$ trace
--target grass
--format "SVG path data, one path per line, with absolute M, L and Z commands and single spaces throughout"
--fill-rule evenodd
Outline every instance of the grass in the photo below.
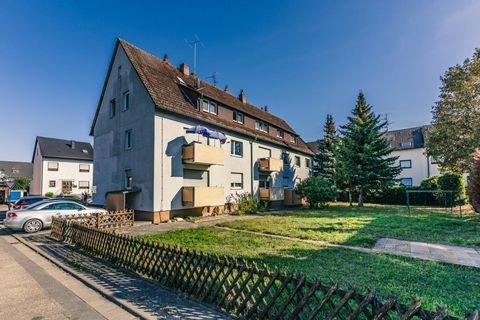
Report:
M 424 307 L 431 310 L 435 310 L 435 304 L 448 305 L 450 314 L 459 316 L 463 316 L 464 308 L 474 309 L 479 308 L 480 296 L 480 273 L 478 269 L 383 254 L 373 254 L 338 248 L 329 248 L 302 242 L 277 239 L 231 231 L 210 227 L 164 233 L 143 237 L 149 240 L 172 244 L 178 244 L 186 248 L 190 248 L 212 254 L 234 256 L 264 263 L 272 267 L 277 266 L 284 270 L 303 270 L 311 279 L 318 275 L 324 282 L 333 279 L 345 289 L 349 284 L 365 292 L 369 288 L 375 288 L 380 296 L 386 297 L 392 292 L 396 293 L 402 302 L 409 303 L 415 297 L 421 298 Z M 355 221 L 363 222 L 366 218 Z
M 368 247 L 373 247 L 377 239 L 381 237 L 391 237 L 403 239 L 431 242 L 446 243 L 469 246 L 480 246 L 480 223 L 477 214 L 468 214 L 461 217 L 457 214 L 453 215 L 444 213 L 413 210 L 410 216 L 404 207 L 384 206 L 369 206 L 364 208 L 350 207 L 342 205 L 334 205 L 324 210 L 303 210 L 288 212 L 284 214 L 261 217 L 254 219 L 224 223 L 222 226 L 265 233 L 331 242 L 332 243 Z

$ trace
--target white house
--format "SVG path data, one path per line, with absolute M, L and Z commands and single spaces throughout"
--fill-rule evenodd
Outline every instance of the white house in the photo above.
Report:
M 247 102 L 244 90 L 237 96 L 199 79 L 190 73 L 188 65 L 182 64 L 178 69 L 166 58 L 160 59 L 122 40 L 118 40 L 116 44 L 90 133 L 94 138 L 94 202 L 106 204 L 114 208 L 125 206 L 136 210 L 136 217 L 157 222 L 166 220 L 174 216 L 208 214 L 224 211 L 235 199 L 235 195 L 248 192 L 275 205 L 291 204 L 293 186 L 311 174 L 312 152 L 294 130 L 283 120 L 275 116 L 264 108 L 258 108 Z M 196 126 L 204 126 L 214 134 L 223 133 L 226 138 L 223 142 L 185 131 Z
M 432 176 L 436 176 L 441 175 L 438 165 L 434 158 L 428 155 L 426 151 L 425 144 L 430 126 L 424 126 L 388 131 L 386 135 L 392 149 L 393 149 L 392 156 L 397 156 L 399 157 L 396 163 L 398 166 L 399 164 L 402 169 L 401 173 L 395 179 L 406 186 L 419 186 L 423 180 Z
M 90 143 L 42 137 L 37 137 L 32 158 L 33 168 L 33 178 L 30 184 L 30 195 L 44 195 L 51 192 L 55 195 L 81 195 L 85 192 L 91 194 L 92 190 L 93 170 L 93 149 Z

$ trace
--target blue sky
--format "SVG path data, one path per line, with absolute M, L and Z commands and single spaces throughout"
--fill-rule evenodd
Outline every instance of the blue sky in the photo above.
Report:
M 198 35 L 205 45 L 198 52 L 198 72 L 203 79 L 217 71 L 220 87 L 228 84 L 233 93 L 245 88 L 249 101 L 259 106 L 268 105 L 270 112 L 285 118 L 307 142 L 321 136 L 326 113 L 332 113 L 336 122 L 342 125 L 353 106 L 357 93 L 361 88 L 377 113 L 387 114 L 392 129 L 427 124 L 431 118 L 431 107 L 437 99 L 441 76 L 449 66 L 462 62 L 480 45 L 480 1 L 471 0 L 403 1 L 200 1 L 37 1 L 3 0 L 0 11 L 0 117 L 1 121 L 0 160 L 30 161 L 36 135 L 91 141 L 89 130 L 109 63 L 116 37 L 120 37 L 160 57 L 166 52 L 174 63 L 186 62 L 192 65 L 193 55 L 185 40 Z

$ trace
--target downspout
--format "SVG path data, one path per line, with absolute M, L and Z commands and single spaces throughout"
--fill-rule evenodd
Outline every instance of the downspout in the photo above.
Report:
M 427 178 L 431 177 L 430 176 L 430 163 L 429 159 L 430 157 L 428 154 L 426 158 L 427 160 Z
M 256 135 L 254 140 L 252 141 L 250 141 L 250 159 L 251 177 L 251 194 L 253 197 L 253 192 L 254 192 L 253 188 L 254 176 L 254 168 L 253 151 L 253 143 L 257 140 L 258 136 Z
M 162 114 L 161 121 L 161 206 L 160 211 L 164 211 L 164 153 L 164 118 Z

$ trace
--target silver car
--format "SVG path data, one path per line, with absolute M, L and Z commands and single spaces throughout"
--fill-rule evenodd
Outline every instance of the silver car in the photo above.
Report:
M 23 210 L 12 210 L 7 212 L 4 222 L 4 226 L 14 230 L 22 230 L 28 233 L 33 233 L 39 231 L 44 228 L 50 228 L 52 221 L 52 217 L 57 216 L 77 214 L 107 213 L 107 211 L 103 209 L 88 207 L 76 202 L 70 201 L 62 201 L 56 200 L 54 201 L 46 200 L 35 203 Z

